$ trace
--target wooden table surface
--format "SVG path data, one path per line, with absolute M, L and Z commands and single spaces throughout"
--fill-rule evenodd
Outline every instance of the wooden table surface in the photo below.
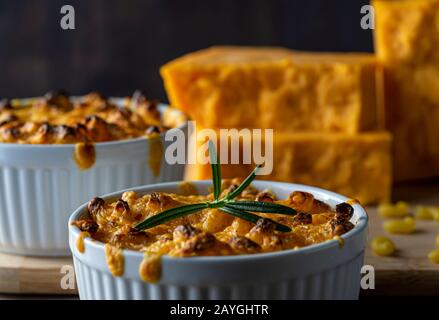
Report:
M 365 264 L 371 265 L 375 268 L 376 274 L 376 278 L 375 289 L 363 291 L 362 293 L 369 296 L 378 295 L 383 296 L 387 295 L 391 296 L 400 295 L 432 295 L 439 296 L 439 264 L 434 264 L 430 262 L 427 256 L 430 251 L 436 248 L 435 239 L 439 232 L 439 221 L 416 220 L 416 232 L 409 235 L 392 235 L 385 232 L 382 227 L 383 220 L 378 216 L 376 208 L 368 208 L 367 212 L 370 218 L 369 229 L 369 238 L 380 235 L 388 236 L 395 244 L 397 248 L 397 252 L 391 257 L 379 257 L 373 254 L 372 250 L 369 247 L 366 251 Z M 431 182 L 431 183 L 412 185 L 408 184 L 399 186 L 395 188 L 394 197 L 394 201 L 401 200 L 409 202 L 413 210 L 418 205 L 439 205 L 439 182 Z

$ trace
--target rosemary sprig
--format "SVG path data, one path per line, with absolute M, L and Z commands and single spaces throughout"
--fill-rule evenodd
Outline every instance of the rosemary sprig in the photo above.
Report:
M 250 175 L 233 191 L 226 196 L 226 200 L 231 200 L 238 196 L 244 189 L 248 187 L 255 178 L 256 176 L 256 174 L 259 170 L 261 165 L 257 165 L 256 167 Z
M 217 200 L 218 202 L 221 191 L 221 181 L 222 183 L 221 174 L 219 160 L 217 156 L 216 150 L 211 140 L 209 140 L 209 153 L 212 171 L 212 175 L 214 191 L 214 198 L 216 202 Z
M 255 223 L 262 217 L 250 212 L 255 212 L 275 214 L 294 215 L 297 213 L 293 208 L 273 203 L 253 201 L 240 201 L 234 200 L 244 189 L 248 187 L 255 178 L 260 166 L 259 164 L 253 171 L 237 188 L 221 199 L 220 200 L 221 190 L 221 173 L 220 166 L 215 148 L 212 142 L 209 140 L 209 153 L 212 169 L 213 191 L 214 201 L 185 205 L 172 208 L 161 212 L 135 225 L 135 228 L 139 230 L 145 230 L 167 222 L 177 218 L 192 214 L 199 211 L 209 208 L 216 208 L 226 213 L 250 222 Z M 289 227 L 271 220 L 275 225 L 277 230 L 283 232 L 288 232 L 292 230 Z
M 254 212 L 269 213 L 273 213 L 289 215 L 295 215 L 296 211 L 289 207 L 278 204 L 272 203 L 253 201 L 231 201 L 226 203 L 226 206 L 235 208 L 236 209 L 250 211 Z
M 176 207 L 164 211 L 147 219 L 146 219 L 135 226 L 136 229 L 142 230 L 151 228 L 169 221 L 177 218 L 191 214 L 204 209 L 208 208 L 207 203 L 196 203 L 198 204 L 193 204 Z
M 260 216 L 244 211 L 235 208 L 227 205 L 225 205 L 225 206 L 218 209 L 222 211 L 237 217 L 254 223 L 256 224 L 258 220 L 262 219 L 261 218 Z M 276 225 L 276 230 L 284 232 L 288 232 L 292 230 L 287 226 L 283 225 L 272 220 L 269 220 Z

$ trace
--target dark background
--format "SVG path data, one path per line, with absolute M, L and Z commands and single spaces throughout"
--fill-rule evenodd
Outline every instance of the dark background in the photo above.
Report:
M 143 89 L 150 98 L 166 99 L 158 69 L 164 63 L 185 53 L 218 44 L 283 46 L 296 49 L 322 51 L 373 51 L 371 31 L 360 28 L 361 5 L 368 4 L 367 0 L 148 0 L 0 0 L 0 97 L 26 97 L 39 95 L 51 89 L 65 88 L 73 94 L 82 94 L 96 89 L 107 95 L 129 95 L 137 88 Z M 66 4 L 74 5 L 76 17 L 76 30 L 61 30 L 60 25 L 60 7 Z

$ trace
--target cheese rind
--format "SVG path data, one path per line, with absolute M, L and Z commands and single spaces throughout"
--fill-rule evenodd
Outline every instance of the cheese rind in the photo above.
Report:
M 382 74 L 372 54 L 336 54 L 297 52 L 281 48 L 219 47 L 214 47 L 185 55 L 160 68 L 170 102 L 174 106 L 183 110 L 204 127 L 227 128 L 271 128 L 281 131 L 309 131 L 353 133 L 382 127 L 377 104 L 376 78 Z
M 439 28 L 439 0 L 418 0 L 416 1 L 373 1 L 376 17 L 375 40 L 375 46 L 378 57 L 384 66 L 386 118 L 385 124 L 394 136 L 394 159 L 395 181 L 408 180 L 435 176 L 439 176 Z
M 390 148 L 391 139 L 389 134 L 382 132 L 353 135 L 300 133 L 296 134 L 274 134 L 273 153 L 273 172 L 269 175 L 256 177 L 260 179 L 300 183 L 324 188 L 360 200 L 362 204 L 386 202 L 390 199 L 392 176 Z M 254 164 L 223 164 L 222 169 L 223 178 L 245 177 L 253 170 Z M 187 167 L 186 180 L 202 180 L 211 178 L 211 170 L 210 165 L 194 164 Z

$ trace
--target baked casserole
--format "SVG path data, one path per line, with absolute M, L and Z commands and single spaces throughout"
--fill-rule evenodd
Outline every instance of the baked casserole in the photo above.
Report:
M 326 190 L 303 185 L 254 180 L 235 200 L 235 207 L 251 198 L 268 207 L 282 203 L 298 209 L 296 215 L 266 215 L 253 211 L 265 220 L 251 223 L 230 216 L 217 209 L 200 211 L 139 231 L 139 225 L 178 208 L 197 205 L 199 201 L 212 202 L 212 190 L 221 189 L 220 201 L 232 193 L 240 179 L 223 181 L 222 188 L 215 188 L 211 181 L 175 182 L 154 184 L 112 193 L 84 204 L 72 213 L 69 222 L 69 244 L 73 256 L 80 299 L 143 299 L 150 300 L 181 299 L 186 300 L 209 299 L 357 299 L 360 289 L 360 269 L 364 262 L 364 250 L 367 244 L 367 214 L 358 202 Z M 281 221 L 291 227 L 292 231 L 273 231 L 270 219 L 273 223 Z M 313 238 L 312 234 L 318 228 L 322 229 L 324 237 Z M 165 209 L 179 203 L 195 202 L 170 209 Z M 348 223 L 351 206 L 354 213 Z M 310 213 L 311 223 L 308 215 L 299 212 Z M 309 218 L 302 220 L 303 215 Z M 353 226 L 349 232 L 343 233 Z
M 70 96 L 64 92 L 53 92 L 41 97 L 22 99 L 0 100 L 0 251 L 15 254 L 50 256 L 70 255 L 65 225 L 72 210 L 96 195 L 135 186 L 165 181 L 182 180 L 184 172 L 183 165 L 171 165 L 166 162 L 165 151 L 169 143 L 166 139 L 166 132 L 187 132 L 186 118 L 182 113 L 168 106 L 148 99 L 139 92 L 130 97 L 113 97 L 108 99 L 95 92 L 84 96 Z M 30 222 L 23 226 L 22 221 Z
M 7 143 L 46 144 L 62 144 L 103 142 L 133 138 L 162 132 L 170 127 L 176 126 L 176 120 L 169 117 L 162 117 L 157 109 L 158 102 L 146 99 L 144 95 L 135 93 L 132 98 L 126 98 L 122 105 L 117 104 L 98 93 L 94 92 L 82 97 L 72 98 L 64 91 L 48 92 L 44 97 L 29 99 L 24 105 L 16 100 L 1 100 L 0 105 L 0 142 Z
M 343 246 L 341 235 L 351 230 L 354 226 L 350 221 L 354 210 L 350 203 L 342 202 L 334 208 L 322 201 L 315 199 L 312 194 L 300 191 L 294 191 L 285 199 L 279 199 L 268 189 L 261 192 L 250 185 L 237 197 L 236 201 L 251 201 L 275 203 L 293 208 L 298 213 L 292 216 L 258 213 L 260 219 L 254 223 L 226 214 L 217 209 L 211 208 L 167 222 L 144 231 L 136 228 L 138 223 L 171 208 L 179 207 L 193 203 L 199 203 L 212 200 L 215 195 L 198 195 L 195 188 L 188 181 L 179 184 L 183 194 L 155 192 L 142 195 L 134 191 L 125 191 L 118 200 L 105 201 L 101 198 L 93 198 L 88 204 L 88 214 L 73 222 L 81 231 L 76 244 L 78 252 L 84 252 L 84 238 L 89 237 L 104 243 L 108 267 L 114 276 L 121 276 L 123 272 L 123 249 L 129 249 L 145 253 L 145 258 L 139 270 L 141 278 L 152 283 L 159 279 L 159 258 L 164 255 L 172 257 L 221 256 L 252 254 L 299 248 L 335 239 Z M 225 197 L 241 183 L 241 179 L 222 180 L 221 196 Z M 290 232 L 276 231 L 275 222 L 281 223 L 291 228 Z

